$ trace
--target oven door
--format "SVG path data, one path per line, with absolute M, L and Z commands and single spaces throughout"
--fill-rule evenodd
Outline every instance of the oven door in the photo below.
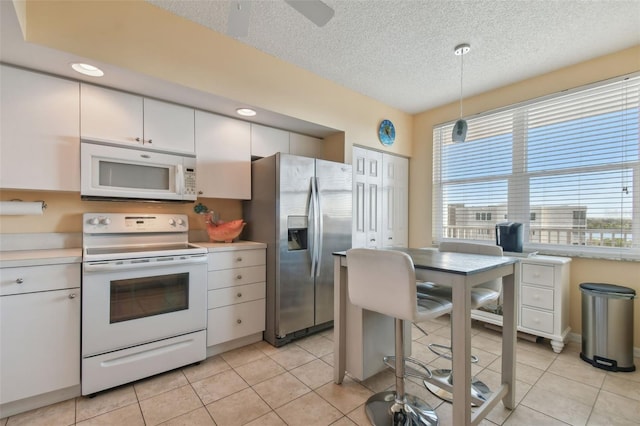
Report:
M 82 355 L 86 357 L 206 329 L 207 271 L 206 254 L 179 256 L 168 256 L 159 258 L 85 262 L 83 266 L 82 329 Z

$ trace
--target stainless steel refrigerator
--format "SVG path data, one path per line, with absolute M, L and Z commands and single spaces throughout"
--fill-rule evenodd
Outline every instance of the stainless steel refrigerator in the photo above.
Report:
M 252 200 L 244 202 L 245 239 L 267 243 L 267 260 L 266 329 L 264 333 L 264 339 L 275 346 L 281 346 L 296 338 L 330 327 L 333 321 L 333 252 L 351 248 L 352 210 L 352 178 L 351 165 L 310 158 L 278 153 L 252 162 Z

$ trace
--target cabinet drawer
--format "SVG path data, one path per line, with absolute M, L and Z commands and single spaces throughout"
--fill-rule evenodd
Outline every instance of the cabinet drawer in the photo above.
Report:
M 522 315 L 521 318 L 521 323 L 522 327 L 543 332 L 549 334 L 553 333 L 553 314 L 549 312 L 545 312 L 533 309 L 523 307 L 521 310 Z
M 242 250 L 223 252 L 218 252 L 210 253 L 208 259 L 208 269 L 211 271 L 235 268 L 240 267 L 260 265 L 266 265 L 265 252 L 264 248 L 258 250 Z
M 48 265 L 10 268 L 4 268 L 0 269 L 0 296 L 25 293 L 80 287 L 80 279 L 81 275 L 79 263 L 73 264 Z
M 523 285 L 521 288 L 521 301 L 522 305 L 526 305 L 538 308 L 553 310 L 554 302 L 554 291 L 551 289 Z
M 263 281 L 262 283 L 258 283 L 213 290 L 208 290 L 208 307 L 209 309 L 256 300 L 265 298 L 266 285 Z
M 229 341 L 265 330 L 265 299 L 259 300 L 236 304 L 208 310 L 207 346 L 211 346 Z
M 553 287 L 554 285 L 554 270 L 553 266 L 547 266 L 535 264 L 522 263 L 522 282 Z
M 208 274 L 208 289 L 215 289 L 260 282 L 264 282 L 266 278 L 266 267 L 264 266 L 255 266 L 232 269 L 228 269 L 216 271 L 210 271 Z

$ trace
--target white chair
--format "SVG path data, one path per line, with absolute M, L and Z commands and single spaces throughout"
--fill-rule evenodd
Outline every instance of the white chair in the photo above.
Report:
M 472 309 L 476 309 L 498 300 L 502 290 L 502 279 L 496 279 L 478 285 L 472 288 L 470 294 Z M 449 390 L 453 382 L 451 369 L 437 369 L 431 371 L 431 377 L 427 378 L 424 383 L 428 390 L 445 401 L 452 402 L 453 396 Z M 439 247 L 440 252 L 453 252 L 499 256 L 503 256 L 502 247 L 477 243 L 459 242 L 442 242 Z M 427 295 L 443 298 L 452 298 L 452 288 L 426 282 L 418 284 L 418 292 Z M 490 393 L 490 389 L 480 380 L 474 379 L 471 384 L 471 392 L 474 405 L 479 405 L 486 400 Z M 451 360 L 451 347 L 432 343 L 428 346 L 435 354 Z M 472 355 L 472 362 L 477 362 L 478 358 Z
M 365 411 L 370 421 L 374 426 L 389 425 L 438 425 L 439 421 L 435 412 L 427 403 L 416 397 L 405 392 L 404 321 L 418 322 L 430 319 L 451 311 L 451 305 L 449 301 L 432 296 L 418 299 L 417 294 L 414 265 L 409 255 L 399 251 L 356 248 L 347 251 L 348 292 L 351 303 L 364 309 L 390 316 L 395 319 L 395 367 L 396 387 L 395 391 L 388 391 L 375 394 L 368 399 L 365 405 Z

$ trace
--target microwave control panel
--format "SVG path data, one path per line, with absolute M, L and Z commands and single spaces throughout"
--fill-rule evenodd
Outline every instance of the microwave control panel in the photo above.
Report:
M 184 175 L 184 195 L 196 195 L 196 175 L 195 168 L 185 168 Z

